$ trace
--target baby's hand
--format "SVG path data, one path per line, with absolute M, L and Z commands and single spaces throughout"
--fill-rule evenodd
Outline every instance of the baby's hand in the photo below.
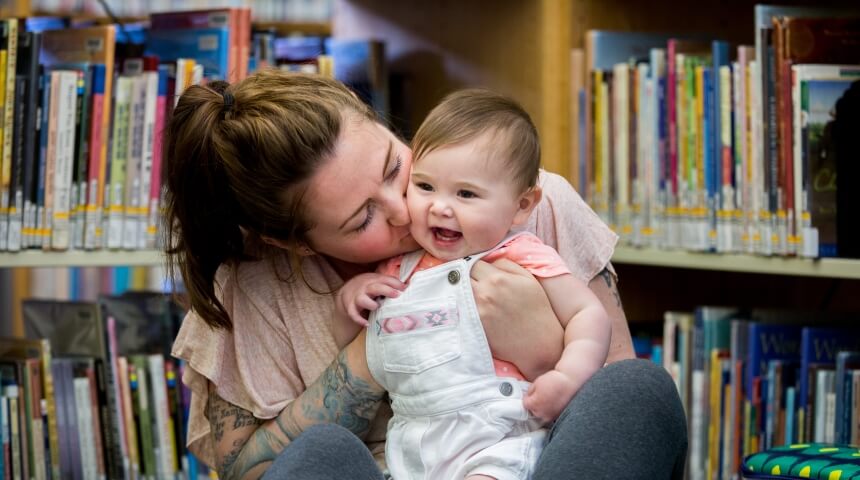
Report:
M 524 406 L 535 416 L 546 422 L 555 421 L 569 403 L 576 392 L 576 385 L 572 379 L 558 370 L 551 370 L 536 378 L 523 400 Z
M 374 273 L 364 273 L 356 276 L 346 282 L 339 292 L 338 297 L 339 306 L 342 312 L 346 313 L 353 322 L 366 327 L 368 323 L 366 318 L 367 312 L 376 310 L 379 306 L 377 298 L 382 297 L 393 298 L 399 296 L 400 292 L 406 288 L 405 284 L 395 277 Z

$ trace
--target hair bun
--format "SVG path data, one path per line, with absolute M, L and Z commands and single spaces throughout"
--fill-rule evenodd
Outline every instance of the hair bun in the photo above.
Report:
M 209 88 L 219 94 L 223 95 L 224 93 L 230 85 L 227 81 L 217 80 L 209 83 L 207 85 Z

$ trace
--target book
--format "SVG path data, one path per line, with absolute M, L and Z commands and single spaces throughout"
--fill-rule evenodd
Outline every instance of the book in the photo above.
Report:
M 859 77 L 860 69 L 835 66 L 799 66 L 794 67 L 799 92 L 800 113 L 798 137 L 801 168 L 801 211 L 802 255 L 826 257 L 839 256 L 837 228 L 838 161 L 834 136 L 836 105 Z
M 90 146 L 91 153 L 88 174 L 90 178 L 90 201 L 95 195 L 95 203 L 88 202 L 85 237 L 85 248 L 95 248 L 101 245 L 102 230 L 98 220 L 104 204 L 105 184 L 105 175 L 107 167 L 107 140 L 111 121 L 113 90 L 114 62 L 116 31 L 113 25 L 49 31 L 43 33 L 40 61 L 43 65 L 52 65 L 62 62 L 88 62 L 93 65 L 103 65 L 104 75 L 98 76 L 99 70 L 94 71 L 94 102 L 92 115 L 93 119 Z M 92 188 L 94 178 L 99 187 Z M 98 96 L 98 92 L 103 92 L 103 96 Z M 100 113 L 95 111 L 100 106 Z
M 847 350 L 860 349 L 860 331 L 850 328 L 826 327 L 807 326 L 802 328 L 801 337 L 801 349 L 797 406 L 797 414 L 799 430 L 798 437 L 800 441 L 812 441 L 812 427 L 815 414 L 814 391 L 813 385 L 815 368 L 826 366 L 835 368 L 836 354 L 841 350 Z
M 836 443 L 850 443 L 852 426 L 853 386 L 853 372 L 860 369 L 860 350 L 839 351 L 836 356 L 835 385 L 835 411 L 834 420 L 835 424 L 834 433 Z

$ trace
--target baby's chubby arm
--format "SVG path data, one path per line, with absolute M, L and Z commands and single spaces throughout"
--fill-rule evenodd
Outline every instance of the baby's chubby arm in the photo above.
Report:
M 555 312 L 565 330 L 564 337 L 564 350 L 554 369 L 537 378 L 524 400 L 525 406 L 535 415 L 547 421 L 556 419 L 585 382 L 605 363 L 609 349 L 611 333 L 611 323 L 607 313 L 599 300 L 586 284 L 569 274 L 539 279 Z
M 366 316 L 368 312 L 375 311 L 379 306 L 378 297 L 393 298 L 399 296 L 400 292 L 406 288 L 406 284 L 395 277 L 377 273 L 365 273 L 356 276 L 346 282 L 337 293 L 335 314 L 334 335 L 338 348 L 342 348 L 353 340 L 360 330 L 368 325 Z

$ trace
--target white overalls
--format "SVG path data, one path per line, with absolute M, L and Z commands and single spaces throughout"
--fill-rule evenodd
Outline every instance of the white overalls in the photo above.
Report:
M 371 375 L 389 391 L 394 413 L 387 430 L 386 461 L 393 480 L 448 480 L 461 479 L 470 474 L 484 474 L 501 480 L 530 478 L 545 441 L 546 432 L 523 406 L 522 399 L 531 383 L 496 376 L 490 349 L 479 317 L 470 282 L 470 268 L 488 251 L 417 272 L 411 276 L 408 287 L 399 297 L 387 299 L 371 317 L 367 337 L 367 360 Z M 424 252 L 419 251 L 405 255 L 400 270 L 400 280 L 408 280 Z

